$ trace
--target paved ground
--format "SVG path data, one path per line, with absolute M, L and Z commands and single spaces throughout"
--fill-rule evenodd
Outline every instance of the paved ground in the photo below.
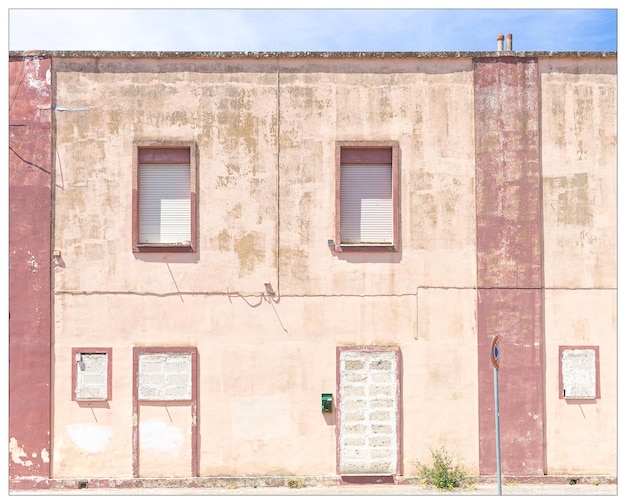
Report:
M 171 488 L 103 489 L 95 488 L 36 491 L 12 491 L 10 496 L 67 496 L 122 495 L 171 496 L 175 495 L 196 496 L 386 496 L 488 496 L 498 496 L 497 484 L 479 484 L 469 489 L 458 490 L 447 492 L 432 488 L 408 484 L 401 485 L 367 485 L 311 486 L 300 488 L 277 487 L 201 488 Z M 506 484 L 502 486 L 502 496 L 540 495 L 561 496 L 618 496 L 617 484 L 577 484 L 573 485 L 561 484 Z

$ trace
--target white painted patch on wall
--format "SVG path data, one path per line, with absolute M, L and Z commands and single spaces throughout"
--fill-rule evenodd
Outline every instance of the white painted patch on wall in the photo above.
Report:
M 163 453 L 170 453 L 177 456 L 183 445 L 184 436 L 180 429 L 176 427 L 155 419 L 140 422 L 139 428 L 140 436 L 140 445 L 142 449 L 147 449 Z
M 67 426 L 66 430 L 73 443 L 82 450 L 92 453 L 104 452 L 112 436 L 112 431 L 110 427 L 106 426 L 101 426 L 90 424 L 72 424 Z
M 41 454 L 42 461 L 45 463 L 49 463 L 50 461 L 49 453 L 46 448 L 42 449 Z
M 33 70 L 27 74 L 28 86 L 35 89 L 39 91 L 47 91 L 47 81 L 48 77 L 47 74 L 44 81 L 39 75 L 40 71 L 40 61 L 37 57 L 30 59 L 33 65 Z
M 34 71 L 28 74 L 28 81 L 29 87 L 39 89 L 41 88 L 41 82 L 38 78 L 40 64 L 39 66 L 39 59 L 35 57 L 29 60 L 33 62 Z
M 29 460 L 21 460 L 27 456 L 24 450 L 19 444 L 15 438 L 10 438 L 10 452 L 13 463 L 21 465 L 27 467 L 32 466 L 33 462 Z
M 272 438 L 288 437 L 290 430 L 291 419 L 289 399 L 286 394 L 276 394 L 271 396 L 253 397 L 230 400 L 231 425 L 233 430 L 233 435 L 236 439 L 251 440 L 264 440 Z

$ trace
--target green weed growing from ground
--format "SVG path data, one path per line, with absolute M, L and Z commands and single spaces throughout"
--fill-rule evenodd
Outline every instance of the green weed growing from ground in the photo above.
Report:
M 473 485 L 473 480 L 468 476 L 463 467 L 459 464 L 454 465 L 451 457 L 445 448 L 441 448 L 437 450 L 430 448 L 432 460 L 432 466 L 424 465 L 417 459 L 416 464 L 419 476 L 424 484 L 438 488 L 441 490 L 452 490 L 456 488 L 467 487 Z
M 306 485 L 301 480 L 294 478 L 290 478 L 287 482 L 287 486 L 290 488 L 302 488 Z

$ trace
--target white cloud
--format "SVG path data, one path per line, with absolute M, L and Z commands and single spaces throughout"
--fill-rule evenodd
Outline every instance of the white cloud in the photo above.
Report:
M 497 33 L 513 33 L 515 50 L 534 51 L 579 51 L 616 50 L 617 26 L 616 11 L 589 11 L 570 9 L 531 10 L 385 9 L 242 9 L 11 9 L 9 15 L 9 50 L 28 50 L 201 51 L 495 51 Z

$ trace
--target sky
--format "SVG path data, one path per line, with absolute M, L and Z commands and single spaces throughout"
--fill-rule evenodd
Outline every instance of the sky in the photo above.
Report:
M 447 6 L 445 0 L 437 3 L 441 9 L 418 9 L 419 2 L 394 1 L 380 2 L 326 2 L 319 0 L 312 9 L 309 2 L 301 1 L 302 8 L 284 8 L 294 2 L 230 2 L 227 9 L 218 2 L 190 2 L 182 0 L 174 4 L 182 8 L 160 7 L 158 2 L 151 2 L 152 9 L 133 8 L 132 1 L 106 3 L 110 7 L 76 8 L 86 3 L 54 2 L 55 8 L 50 9 L 45 2 L 10 1 L 8 10 L 9 50 L 151 51 L 313 51 L 455 52 L 496 51 L 498 34 L 513 34 L 513 51 L 617 51 L 617 3 L 595 2 L 596 8 L 577 8 L 574 1 L 569 9 L 551 8 L 504 9 L 488 8 L 462 9 Z M 346 8 L 356 3 L 364 8 Z M 213 8 L 197 8 L 203 6 L 218 5 Z

